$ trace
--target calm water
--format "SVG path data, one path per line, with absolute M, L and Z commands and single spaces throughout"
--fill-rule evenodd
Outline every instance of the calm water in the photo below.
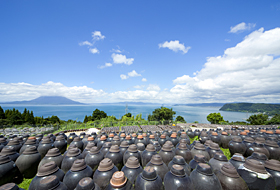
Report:
M 41 116 L 46 117 L 54 115 L 58 116 L 60 119 L 65 120 L 71 119 L 74 120 L 83 121 L 86 114 L 87 115 L 91 115 L 94 110 L 97 109 L 104 111 L 108 115 L 113 115 L 118 118 L 125 114 L 126 105 L 121 104 L 112 104 L 108 105 L 100 104 L 95 105 L 77 106 L 57 106 L 53 105 L 45 106 L 35 106 L 13 105 L 0 105 L 4 110 L 16 108 L 21 112 L 23 112 L 25 107 L 26 108 L 31 111 L 32 110 L 35 116 Z M 190 123 L 196 121 L 200 123 L 209 123 L 206 118 L 209 113 L 220 112 L 224 119 L 230 121 L 243 121 L 254 113 L 231 112 L 219 111 L 219 107 L 208 107 L 186 106 L 165 106 L 171 108 L 176 112 L 176 116 L 180 115 L 184 117 L 187 122 Z M 147 119 L 148 114 L 152 114 L 153 110 L 157 108 L 161 107 L 161 105 L 128 105 L 128 112 L 129 112 L 136 116 L 137 114 L 142 113 L 143 118 Z

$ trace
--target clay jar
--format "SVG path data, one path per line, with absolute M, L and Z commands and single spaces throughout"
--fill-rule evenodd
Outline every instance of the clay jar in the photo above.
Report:
M 190 178 L 186 175 L 183 167 L 175 164 L 175 165 L 172 166 L 170 171 L 166 174 L 164 180 L 165 190 L 178 190 L 183 189 L 192 190 L 193 188 L 193 186 Z
M 93 172 L 91 168 L 88 166 L 86 164 L 84 160 L 85 159 L 79 159 L 75 160 L 71 168 L 65 175 L 63 179 L 63 183 L 67 186 L 68 190 L 74 190 L 81 179 L 85 178 L 86 177 L 91 177 L 93 176 Z
M 235 154 L 236 153 L 240 153 L 240 154 L 244 155 L 246 151 L 246 147 L 245 144 L 242 143 L 242 139 L 239 137 L 232 137 L 232 139 L 229 143 L 228 145 L 231 155 L 231 156 Z
M 213 143 L 211 144 L 210 145 L 210 146 L 206 148 L 206 150 L 210 156 L 210 158 L 213 158 L 216 153 L 220 153 L 223 154 L 223 152 L 220 148 L 218 144 L 214 143 Z
M 209 138 L 207 132 L 206 131 L 202 131 L 200 135 L 199 141 L 203 144 L 207 141 L 205 140 L 207 140 L 211 139 Z
M 159 143 L 161 147 L 164 145 L 167 140 L 165 135 L 161 135 L 159 139 L 158 140 Z
M 192 155 L 191 152 L 188 148 L 186 144 L 178 144 L 180 145 L 176 148 L 175 153 L 175 155 L 179 155 L 183 157 L 188 164 L 192 159 Z
M 246 147 L 246 151 L 244 155 L 246 157 L 250 156 L 248 151 L 250 146 L 252 146 L 254 142 L 254 139 L 250 137 L 246 137 L 243 141 L 243 145 L 244 143 Z
M 104 136 L 101 136 L 100 141 L 97 142 L 97 148 L 100 150 L 102 148 L 103 144 L 107 142 L 106 136 L 102 135 Z
M 143 137 L 143 135 L 138 135 L 137 139 L 135 140 L 135 144 L 142 143 L 146 146 L 147 146 L 147 142 Z
M 249 147 L 248 148 L 247 150 L 248 156 L 252 155 L 253 152 L 259 152 L 265 154 L 267 157 L 268 159 L 270 155 L 269 152 L 265 147 L 263 143 L 264 142 L 256 141 Z
M 16 152 L 14 148 L 15 147 L 4 147 L 1 152 L 0 155 L 0 156 L 4 156 L 7 155 L 11 160 L 15 162 L 19 156 L 19 153 Z
M 53 175 L 45 177 L 41 181 L 40 179 L 39 185 L 37 189 L 44 190 L 68 190 L 67 186 L 62 182 L 60 182 L 58 178 L 56 177 L 58 176 Z
M 95 172 L 93 176 L 93 180 L 100 188 L 102 190 L 106 189 L 106 188 L 110 182 L 110 180 L 113 174 L 118 170 L 116 166 L 114 166 L 113 162 L 108 158 L 104 158 L 100 163 L 97 170 Z
M 123 156 L 124 154 L 128 148 L 129 146 L 128 142 L 126 141 L 122 141 L 120 145 L 120 151 L 122 154 Z
M 155 147 L 151 144 L 148 144 L 146 148 L 143 152 L 141 158 L 143 168 L 144 167 L 146 166 L 146 165 L 151 159 L 153 155 L 157 154 Z
M 19 154 L 22 154 L 27 147 L 34 146 L 37 148 L 38 146 L 38 142 L 37 142 L 35 137 L 29 137 L 28 139 L 21 148 L 19 152 Z
M 154 168 L 159 176 L 160 176 L 161 180 L 162 178 L 163 180 L 165 175 L 169 170 L 167 166 L 163 161 L 160 155 L 156 154 L 157 155 L 153 155 L 153 156 L 149 163 L 146 165 L 147 167 L 150 166 L 154 167 Z
M 130 190 L 132 189 L 132 185 L 128 179 L 127 181 L 127 178 L 122 171 L 118 171 L 114 173 L 110 181 L 110 183 L 106 189 L 107 190 Z
M 120 146 L 121 142 L 119 136 L 114 136 L 112 142 L 111 141 L 112 145 L 116 145 Z
M 103 159 L 104 158 L 103 154 L 99 151 L 97 147 L 93 147 L 89 150 L 91 151 L 86 155 L 85 160 L 86 164 L 88 165 L 92 168 L 93 172 L 96 170 L 99 164 Z
M 280 162 L 278 160 L 270 159 L 272 160 L 267 160 L 264 165 L 266 170 L 266 171 L 270 173 L 274 179 L 276 184 L 276 189 L 279 190 L 280 188 Z
M 110 133 L 108 139 L 107 137 L 107 142 L 111 142 L 113 140 L 114 134 L 112 133 Z
M 122 141 L 120 142 L 125 141 L 126 135 L 125 133 L 121 133 L 120 136 L 120 141 Z
M 229 136 L 227 132 L 222 132 L 221 136 L 220 137 L 221 147 L 225 149 L 229 148 L 228 147 L 228 145 L 231 140 L 231 136 Z
M 126 136 L 125 140 L 128 144 L 129 145 L 134 144 L 134 142 L 129 134 L 128 136 Z
M 50 139 L 51 138 L 43 138 L 39 144 L 38 148 L 37 149 L 40 154 L 41 154 L 41 158 L 44 158 L 47 153 L 49 149 L 53 148 L 53 144 Z
M 4 146 L 6 146 L 8 143 L 5 138 L 0 138 L 0 144 Z
M 173 160 L 169 162 L 168 166 L 169 170 L 171 170 L 173 165 L 178 165 L 182 166 L 185 172 L 185 175 L 186 173 L 189 177 L 191 170 L 190 166 L 186 163 L 183 157 L 178 155 L 175 155 L 173 159 L 171 159 Z
M 245 159 L 242 154 L 238 153 L 235 153 L 231 158 L 229 161 L 235 168 L 236 170 L 240 167 L 239 166 L 244 164 L 245 163 Z
M 46 163 L 40 167 L 37 174 L 32 180 L 29 186 L 29 189 L 27 190 L 33 190 L 38 189 L 39 184 L 40 180 L 46 177 L 46 176 L 55 175 L 60 180 L 58 181 L 62 181 L 64 177 L 64 172 L 58 168 L 54 161 L 50 161 L 52 162 Z
M 223 189 L 224 190 L 248 190 L 248 187 L 244 180 L 240 177 L 235 168 L 235 167 L 230 164 L 224 164 L 219 172 L 215 173 L 218 178 L 220 182 Z
M 80 149 L 76 148 L 72 148 L 67 151 L 67 154 L 63 159 L 61 166 L 61 168 L 64 172 L 65 173 L 71 168 L 75 160 L 80 159 L 82 159 L 82 155 L 79 153 L 81 153 Z
M 21 188 L 20 188 L 14 183 L 8 183 L 6 184 L 5 184 L 1 186 L 0 185 L 0 190 L 25 190 Z
M 247 133 L 244 131 L 240 132 L 240 135 L 239 135 L 242 139 L 243 140 L 247 137 Z
M 175 155 L 175 152 L 172 151 L 172 147 L 167 143 L 165 143 L 162 148 L 159 152 L 158 154 L 160 155 L 163 161 L 167 166 L 171 160 L 172 160 Z
M 70 145 L 72 141 L 73 141 L 75 137 L 76 137 L 78 136 L 74 133 L 70 133 L 70 134 L 67 139 L 67 144 Z
M 139 152 L 142 157 L 142 154 L 145 149 L 145 145 L 142 143 L 137 143 L 136 145 Z
M 38 167 L 38 169 L 44 164 L 49 162 L 54 161 L 59 168 L 61 167 L 61 162 L 62 164 L 63 157 L 60 152 L 58 148 L 54 148 L 50 149 L 46 155 L 41 161 Z
M 140 165 L 139 161 L 136 157 L 132 156 L 130 157 L 129 157 L 124 167 L 123 167 L 121 171 L 123 171 L 125 175 L 132 184 L 135 184 L 135 181 L 137 177 L 143 170 L 143 169 Z
M 246 158 L 249 159 L 253 159 L 263 163 L 264 164 L 266 160 L 268 160 L 267 156 L 265 154 L 257 152 L 253 152 L 253 154 L 249 157 Z
M 120 170 L 122 169 L 123 165 L 123 156 L 120 152 L 119 146 L 117 145 L 113 145 L 110 149 L 105 156 L 105 158 L 107 158 L 111 159 L 115 166 Z
M 157 175 L 156 170 L 152 167 L 147 166 L 140 175 L 139 174 L 136 180 L 135 186 L 135 190 L 163 190 L 164 188 L 162 182 L 163 182 L 161 178 Z
M 227 158 L 224 154 L 220 153 L 216 153 L 214 157 L 209 160 L 209 164 L 212 168 L 212 169 L 215 174 L 219 171 L 220 171 L 222 166 L 225 164 L 229 163 Z
M 138 150 L 137 151 L 137 146 L 134 144 L 132 144 L 132 146 L 131 144 L 125 153 L 123 157 L 123 162 L 124 166 L 127 160 L 130 156 L 135 156 L 140 162 L 141 160 L 141 156 Z
M 25 149 L 25 150 L 18 158 L 15 163 L 23 176 L 23 177 L 28 179 L 32 178 L 36 175 L 37 171 L 37 168 L 41 160 L 41 156 L 39 152 L 37 150 L 35 146 L 30 146 Z
M 204 155 L 200 155 L 199 154 L 195 155 L 195 157 L 190 161 L 189 165 L 191 168 L 191 170 L 194 170 L 197 166 L 199 163 L 207 163 L 207 161 Z
M 14 147 L 15 151 L 18 152 L 20 151 L 20 149 L 22 146 L 18 140 L 12 139 L 14 140 L 10 140 L 8 144 L 7 143 L 6 147 Z
M 194 138 L 194 131 L 193 133 L 192 129 L 188 129 L 187 134 L 190 138 Z
M 204 144 L 205 148 L 210 147 L 211 144 L 214 143 L 212 140 L 206 140 L 206 142 Z
M 213 173 L 211 167 L 208 165 L 203 163 L 199 163 L 197 166 L 197 168 L 191 173 L 190 178 L 193 183 L 194 187 L 194 189 L 199 189 L 216 190 L 222 190 L 222 187 L 220 182 L 216 175 Z
M 66 150 L 67 148 L 67 142 L 64 137 L 63 135 L 59 135 L 59 137 L 58 135 L 54 143 L 53 144 L 55 148 L 58 148 L 62 155 Z
M 83 149 L 85 149 L 88 143 L 94 143 L 95 145 L 94 140 L 94 138 L 88 135 L 87 136 L 86 134 L 87 138 L 83 138 L 82 142 L 83 140 Z
M 5 155 L 6 156 L 0 156 L 0 186 L 6 183 L 12 182 L 12 181 L 16 176 L 20 175 L 18 170 L 15 164 L 9 157 Z
M 111 148 L 112 144 L 111 142 L 105 142 L 100 150 L 101 153 L 105 156 L 109 150 Z
M 275 141 L 267 140 L 265 143 L 265 147 L 269 152 L 269 159 L 271 159 L 280 160 L 280 148 L 276 142 Z
M 220 147 L 221 143 L 220 137 L 217 132 L 212 132 L 212 136 L 211 134 L 210 138 L 213 142 L 218 144 Z
M 85 158 L 88 153 L 89 153 L 91 148 L 95 146 L 95 143 L 92 141 L 86 144 L 88 145 L 86 146 L 82 153 L 82 157 Z
M 264 165 L 260 162 L 256 160 L 251 159 L 247 159 L 244 164 L 239 167 L 237 171 L 238 171 L 239 175 L 243 178 L 249 188 L 249 189 L 260 190 L 264 190 L 262 189 L 269 190 L 274 190 L 275 188 L 275 182 L 271 175 L 266 171 Z
M 81 139 L 79 138 L 81 137 L 75 137 L 73 141 L 70 143 L 76 145 L 82 152 L 83 150 L 83 143 Z
M 179 143 L 179 139 L 177 137 L 176 133 L 173 133 L 170 137 L 170 139 L 169 139 L 172 143 L 174 146 L 175 148 L 178 143 Z
M 161 149 L 161 147 L 158 141 L 154 141 L 153 144 L 156 150 L 156 152 L 159 152 Z
M 95 183 L 94 182 L 92 179 L 93 178 L 88 177 L 84 177 L 86 178 L 81 179 L 77 185 L 75 189 L 76 190 L 100 190 L 99 186 Z
M 204 155 L 205 159 L 208 161 L 210 160 L 210 156 L 206 150 L 203 144 L 199 143 L 198 144 L 197 142 L 191 150 L 192 157 L 194 157 L 194 156 L 199 154 L 200 155 Z

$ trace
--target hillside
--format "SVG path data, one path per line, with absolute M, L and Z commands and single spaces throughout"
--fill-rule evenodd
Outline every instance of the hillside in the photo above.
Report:
M 25 105 L 84 105 L 84 104 L 61 96 L 42 96 L 35 99 L 28 101 L 22 101 L 6 102 L 0 104 L 4 104 Z
M 280 105 L 278 104 L 274 104 L 256 103 L 229 103 L 224 105 L 218 110 L 223 111 L 230 111 L 243 112 L 260 113 L 264 113 L 268 115 L 271 115 L 280 114 Z

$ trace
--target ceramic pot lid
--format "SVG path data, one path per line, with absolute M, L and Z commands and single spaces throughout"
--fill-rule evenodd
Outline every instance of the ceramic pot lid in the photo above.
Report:
M 186 175 L 185 172 L 184 168 L 180 165 L 175 164 L 175 165 L 172 166 L 170 171 L 173 175 L 178 176 L 182 176 L 182 177 Z
M 19 145 L 20 144 L 18 140 L 14 139 L 12 141 L 11 139 L 7 145 Z
M 155 136 L 154 135 L 150 135 L 149 138 L 151 139 L 155 139 Z
M 78 147 L 74 144 L 70 144 L 68 148 L 68 150 L 73 148 L 77 148 Z
M 77 142 L 81 141 L 80 137 L 75 137 L 73 141 L 76 142 Z
M 173 151 L 172 150 L 172 146 L 171 148 L 170 144 L 166 143 L 162 146 L 162 149 L 161 150 L 169 152 Z
M 85 149 L 85 150 L 89 150 L 96 145 L 94 144 L 96 143 L 91 142 L 93 143 L 88 143 Z
M 95 146 L 90 149 L 90 154 L 95 154 L 99 153 L 99 149 Z
M 29 137 L 27 141 L 26 140 L 25 145 L 31 145 L 36 144 L 36 139 L 34 136 L 34 139 L 29 139 L 33 137 Z
M 221 169 L 221 173 L 222 173 L 227 176 L 230 177 L 234 178 L 238 178 L 239 176 L 235 167 L 232 165 L 228 163 L 227 163 L 223 165 Z
M 10 146 L 11 147 L 4 147 L 1 152 L 0 155 L 11 155 L 16 153 L 15 148 Z
M 249 156 L 253 159 L 266 161 L 267 160 L 268 160 L 267 156 L 265 154 L 258 152 L 254 151 L 256 152 L 253 152 L 251 156 Z
M 11 160 L 7 155 L 3 155 L 3 157 L 1 154 L 0 159 L 0 164 L 2 164 L 10 162 Z
M 82 170 L 86 168 L 87 166 L 84 159 L 79 159 L 75 160 L 71 168 L 71 171 L 75 171 L 74 172 Z
M 274 148 L 279 148 L 278 144 L 274 141 L 270 140 L 266 140 L 265 145 L 267 146 L 276 147 Z
M 140 167 L 140 164 L 138 158 L 134 157 L 136 156 L 132 156 L 130 157 L 129 157 L 125 165 L 126 167 L 131 168 L 136 168 Z
M 4 138 L 0 138 L 0 143 L 5 143 L 6 141 L 6 139 Z
M 228 161 L 227 157 L 223 154 L 218 152 L 218 154 L 217 152 L 214 156 L 214 159 L 221 161 L 227 162 Z
M 206 163 L 206 159 L 205 156 L 198 154 L 197 153 L 194 157 L 194 160 L 197 162 L 202 163 Z
M 142 143 L 137 143 L 137 149 L 141 151 L 144 151 L 145 149 L 145 145 Z
M 40 177 L 47 176 L 52 174 L 59 170 L 58 166 L 57 165 L 54 161 L 53 161 L 46 163 L 41 166 L 38 171 L 37 176 Z
M 237 136 L 233 136 L 232 139 L 232 141 L 237 142 L 242 142 L 242 141 L 241 137 Z
M 91 137 L 91 136 L 86 139 L 89 141 L 94 141 L 94 137 Z
M 58 148 L 53 148 L 49 150 L 48 151 L 46 155 L 48 157 L 55 157 L 61 155 L 61 154 Z
M 188 148 L 186 144 L 181 144 L 181 142 L 178 146 L 178 149 L 183 150 L 187 150 Z
M 127 178 L 125 177 L 124 172 L 120 171 L 118 171 L 114 173 L 110 181 L 111 186 L 114 188 L 119 188 L 123 187 L 126 183 L 127 182 Z
M 227 137 L 228 133 L 224 131 L 223 133 L 222 131 L 222 135 L 226 135 Z
M 248 169 L 253 171 L 257 173 L 267 174 L 267 173 L 263 164 L 260 162 L 256 160 L 252 159 L 246 159 L 246 160 L 243 166 Z
M 84 177 L 86 178 L 81 179 L 78 184 L 76 188 L 76 190 L 91 190 L 95 189 L 95 184 L 92 178 L 88 177 Z
M 195 149 L 201 150 L 205 150 L 205 146 L 204 145 L 200 143 L 196 143 L 194 146 Z
M 113 141 L 119 141 L 120 140 L 119 136 L 114 136 L 113 139 Z
M 120 145 L 120 147 L 124 147 L 127 148 L 129 146 L 127 141 L 122 141 Z
M 126 136 L 125 140 L 126 139 L 127 140 L 131 140 L 131 136 L 130 135 Z
M 102 141 L 106 140 L 106 136 L 102 135 L 104 136 L 101 136 L 100 140 Z
M 206 140 L 204 144 L 204 145 L 209 147 L 211 145 L 209 144 L 215 143 L 211 140 Z
M 38 153 L 36 146 L 30 146 L 26 147 L 26 148 L 22 154 L 27 155 L 34 154 Z
M 251 137 L 245 137 L 244 141 L 246 142 L 253 143 L 254 141 L 255 140 Z
M 50 139 L 51 138 L 43 138 L 40 143 L 43 144 L 48 144 L 52 143 Z
M 120 152 L 119 146 L 117 145 L 112 145 L 110 149 L 109 148 L 109 152 L 111 152 L 115 153 Z
M 162 139 L 166 139 L 166 136 L 165 135 L 161 135 L 160 138 Z
M 142 173 L 142 178 L 146 179 L 144 180 L 152 181 L 156 179 L 157 178 L 157 174 L 155 169 L 153 167 L 149 166 L 148 166 L 146 167 L 145 167 Z
M 212 136 L 218 136 L 217 132 L 212 132 Z
M 280 171 L 280 161 L 272 159 L 270 160 L 265 161 L 265 168 L 268 168 L 272 170 L 279 171 Z
M 139 139 L 143 139 L 143 135 L 138 135 L 137 139 L 138 138 Z
M 105 148 L 110 148 L 112 145 L 112 143 L 110 142 L 105 142 L 102 147 Z
M 187 144 L 187 140 L 185 139 L 180 139 L 179 141 L 180 145 L 182 143 L 183 144 Z
M 123 133 L 119 136 L 123 138 L 126 137 L 125 133 Z
M 147 137 L 147 134 L 145 133 L 141 134 L 144 136 L 142 137 Z
M 71 148 L 73 149 L 68 149 L 67 154 L 68 157 L 75 157 L 79 155 L 80 153 L 80 149 L 76 148 Z
M 0 190 L 17 190 L 20 188 L 14 183 L 9 183 L 5 184 L 1 186 L 0 185 Z
M 173 133 L 173 135 L 172 133 L 170 137 L 173 138 L 177 138 L 177 134 L 175 133 Z
M 65 139 L 63 135 L 59 135 L 56 137 L 56 141 L 66 140 Z
M 200 173 L 206 175 L 213 175 L 213 172 L 211 168 L 208 164 L 203 163 L 199 163 L 197 166 L 196 170 Z
M 246 135 L 248 134 L 244 131 L 240 132 L 240 135 Z
M 100 163 L 98 167 L 98 170 L 101 171 L 107 171 L 111 170 L 114 166 L 114 165 L 111 159 L 107 158 L 104 158 Z
M 149 144 L 148 144 L 146 148 L 147 151 L 152 152 L 156 151 L 155 147 L 153 146 L 155 145 Z
M 216 150 L 220 150 L 220 148 L 218 144 L 216 143 L 211 143 L 210 146 L 211 149 Z
M 160 155 L 158 154 L 154 154 L 156 155 L 153 155 L 150 161 L 152 164 L 157 165 L 162 165 L 163 163 L 163 161 Z
M 261 144 L 265 143 L 265 139 L 261 137 L 257 137 L 255 140 L 255 142 L 258 142 L 258 144 Z
M 239 153 L 235 153 L 232 157 L 231 159 L 234 160 L 238 161 L 245 162 L 245 159 L 242 154 Z
M 138 150 L 136 145 L 134 144 L 130 144 L 132 145 L 129 145 L 128 151 L 131 152 L 137 152 Z
M 58 178 L 56 177 L 58 176 L 52 175 L 50 176 L 48 176 L 40 180 L 39 188 L 37 189 L 44 190 L 49 190 L 56 189 L 60 184 L 60 182 Z
M 172 160 L 175 164 L 180 165 L 185 165 L 186 164 L 185 160 L 182 156 L 178 155 L 175 155 Z
M 134 133 L 133 132 L 132 137 L 137 137 L 136 133 Z

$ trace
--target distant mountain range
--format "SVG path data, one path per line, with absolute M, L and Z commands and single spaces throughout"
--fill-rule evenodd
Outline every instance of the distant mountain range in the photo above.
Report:
M 226 103 L 199 103 L 193 104 L 189 103 L 191 104 L 176 104 L 173 106 L 192 106 L 207 107 L 221 107 Z
M 6 102 L 0 103 L 1 104 L 6 104 L 23 105 L 87 105 L 82 103 L 60 96 L 42 96 L 35 99 L 28 101 L 22 101 Z

